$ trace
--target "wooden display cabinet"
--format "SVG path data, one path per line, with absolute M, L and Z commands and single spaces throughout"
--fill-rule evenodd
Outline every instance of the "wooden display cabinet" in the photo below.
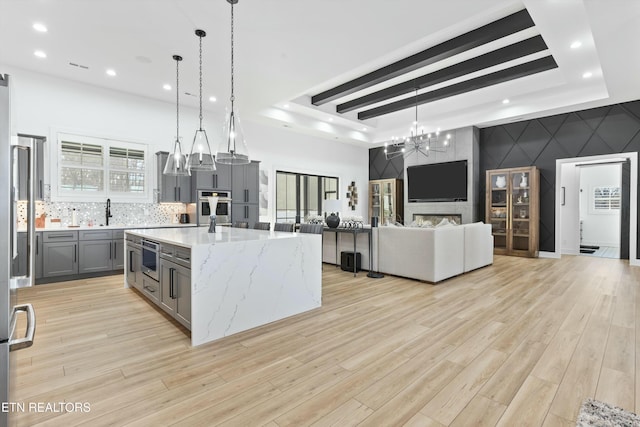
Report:
M 369 181 L 369 217 L 378 217 L 380 225 L 386 225 L 390 222 L 396 221 L 400 223 L 404 223 L 404 214 L 403 209 L 404 205 L 403 186 L 403 181 L 399 179 L 386 179 L 384 180 L 375 180 Z
M 486 222 L 491 224 L 494 241 L 494 253 L 499 254 L 532 257 L 538 257 L 539 233 L 539 172 L 536 166 L 531 167 L 491 170 L 486 171 Z

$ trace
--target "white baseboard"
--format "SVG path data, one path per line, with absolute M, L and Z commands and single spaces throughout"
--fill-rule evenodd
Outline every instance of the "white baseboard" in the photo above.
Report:
M 540 251 L 539 254 L 539 258 L 543 258 L 560 259 L 561 255 L 560 254 L 556 252 L 552 252 Z

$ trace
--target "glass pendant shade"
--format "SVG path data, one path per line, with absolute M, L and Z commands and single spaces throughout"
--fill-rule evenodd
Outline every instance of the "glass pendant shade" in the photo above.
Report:
M 198 129 L 195 133 L 190 154 L 189 154 L 187 166 L 190 171 L 213 171 L 216 169 L 208 138 L 205 129 Z
M 181 176 L 185 176 L 190 175 L 189 171 L 187 167 L 187 156 L 182 152 L 180 138 L 176 138 L 173 151 L 169 155 L 165 164 L 163 174 L 168 175 Z
M 220 144 L 218 152 L 216 154 L 216 162 L 223 164 L 238 165 L 247 164 L 250 162 L 248 150 L 241 124 L 240 119 L 234 110 L 229 111 L 231 112 L 227 112 L 223 132 L 223 140 Z

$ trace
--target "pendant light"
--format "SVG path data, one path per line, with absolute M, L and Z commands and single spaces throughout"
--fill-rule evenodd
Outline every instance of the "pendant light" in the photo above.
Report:
M 238 0 L 227 0 L 231 5 L 231 95 L 230 99 L 231 103 L 231 108 L 226 117 L 223 133 L 223 139 L 216 154 L 216 162 L 224 164 L 237 165 L 250 163 L 248 150 L 239 118 L 234 109 L 234 103 L 235 99 L 234 94 L 234 4 L 238 4 Z
M 179 133 L 179 63 L 183 58 L 178 55 L 173 55 L 173 58 L 176 62 L 176 134 L 173 152 L 169 154 L 163 173 L 167 175 L 181 176 L 190 175 L 187 165 L 187 160 L 182 151 Z
M 195 131 L 194 137 L 191 148 L 187 166 L 190 173 L 192 170 L 200 171 L 215 171 L 215 165 L 206 131 L 203 129 L 202 122 L 203 117 L 202 108 L 202 38 L 206 36 L 206 32 L 202 30 L 198 29 L 194 32 L 199 38 L 199 125 L 199 129 Z

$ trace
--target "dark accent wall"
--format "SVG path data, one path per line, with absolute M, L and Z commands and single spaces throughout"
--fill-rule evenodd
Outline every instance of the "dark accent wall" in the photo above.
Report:
M 555 180 L 557 159 L 640 151 L 640 100 L 607 106 L 480 129 L 480 176 L 484 178 L 486 170 L 536 165 L 540 170 L 540 251 L 555 252 Z M 480 179 L 480 195 L 485 193 L 485 179 Z M 640 258 L 640 227 L 638 227 L 637 254 Z M 481 198 L 481 212 L 484 212 L 484 198 Z
M 388 179 L 404 179 L 404 158 L 402 155 L 391 160 L 387 160 L 384 153 L 384 147 L 380 147 L 378 148 L 369 149 L 369 180 Z

